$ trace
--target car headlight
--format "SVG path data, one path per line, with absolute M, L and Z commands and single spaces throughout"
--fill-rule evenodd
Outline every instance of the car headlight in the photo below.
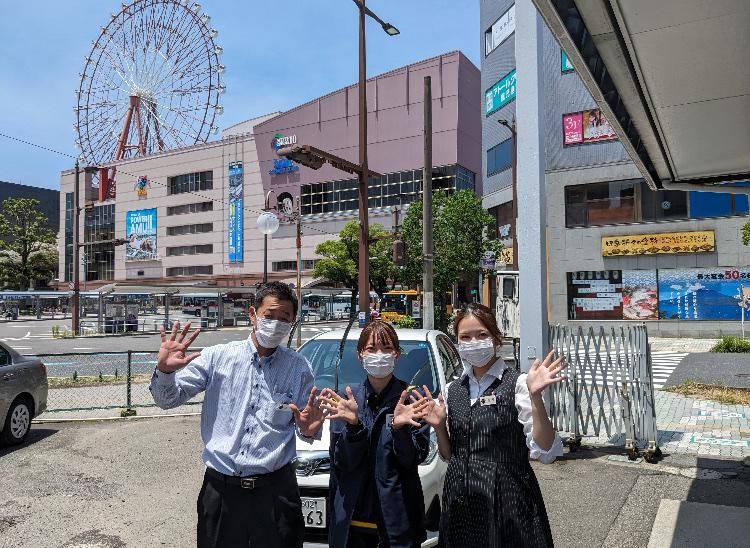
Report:
M 434 429 L 431 429 L 429 441 L 429 450 L 426 458 L 422 464 L 427 465 L 431 463 L 436 457 L 438 453 L 437 437 Z
M 310 476 L 318 474 L 326 474 L 330 472 L 330 456 L 328 451 L 298 451 L 294 462 L 297 476 Z

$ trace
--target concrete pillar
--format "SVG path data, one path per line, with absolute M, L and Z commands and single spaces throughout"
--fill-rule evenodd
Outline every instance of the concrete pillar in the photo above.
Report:
M 518 133 L 518 155 L 517 174 L 519 203 L 524 205 L 518 209 L 518 240 L 520 280 L 519 284 L 520 330 L 520 369 L 527 372 L 535 357 L 542 357 L 547 349 L 548 308 L 547 303 L 545 167 L 543 87 L 543 20 L 530 0 L 516 0 L 516 13 L 515 49 L 517 76 L 516 112 Z

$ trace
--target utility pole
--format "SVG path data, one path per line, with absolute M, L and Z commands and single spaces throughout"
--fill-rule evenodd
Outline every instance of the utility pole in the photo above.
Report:
M 302 342 L 302 321 L 303 317 L 302 310 L 302 303 L 301 280 L 302 262 L 301 239 L 301 205 L 300 198 L 299 195 L 296 199 L 296 237 L 297 265 L 296 292 L 298 307 L 298 324 L 296 340 L 298 350 L 301 346 Z
M 423 329 L 434 329 L 434 303 L 433 280 L 433 232 L 432 189 L 432 109 L 431 76 L 424 76 L 424 161 L 423 184 L 423 305 Z
M 512 270 L 518 271 L 518 237 L 517 239 L 518 209 L 517 180 L 517 130 L 515 116 L 510 123 L 506 120 L 502 119 L 498 120 L 499 123 L 507 128 L 511 132 L 512 146 L 512 236 Z
M 367 120 L 365 31 L 366 13 L 365 0 L 358 0 L 357 4 L 359 9 L 359 79 L 358 83 L 359 101 L 359 160 L 360 168 L 358 173 L 359 181 L 359 234 L 358 295 L 360 317 L 364 314 L 364 323 L 369 322 L 369 232 L 368 209 L 368 169 L 367 146 Z
M 76 158 L 75 167 L 75 176 L 73 198 L 74 203 L 73 252 L 72 261 L 73 273 L 73 294 L 71 310 L 72 322 L 72 332 L 75 337 L 79 334 L 80 297 L 79 270 L 79 250 L 80 232 L 79 228 L 80 220 L 80 170 L 79 160 Z

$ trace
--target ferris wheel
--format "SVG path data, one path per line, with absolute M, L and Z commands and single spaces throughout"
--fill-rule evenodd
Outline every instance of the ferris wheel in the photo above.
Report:
M 183 0 L 135 0 L 120 9 L 102 29 L 85 61 L 77 92 L 76 121 L 77 145 L 88 164 L 100 165 L 129 158 L 206 142 L 210 135 L 217 133 L 216 117 L 224 111 L 219 104 L 219 97 L 225 89 L 221 82 L 224 66 L 219 62 L 223 50 L 215 42 L 217 31 L 209 27 L 210 17 L 202 12 L 200 4 Z M 100 170 L 100 199 L 113 198 L 115 193 L 114 168 Z

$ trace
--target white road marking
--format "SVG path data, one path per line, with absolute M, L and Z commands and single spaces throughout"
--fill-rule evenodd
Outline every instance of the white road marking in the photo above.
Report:
M 654 389 L 658 390 L 663 388 L 671 375 L 687 353 L 683 352 L 664 351 L 662 352 L 652 352 L 652 369 Z M 603 372 L 600 368 L 596 368 L 593 376 L 590 368 L 586 368 L 583 376 L 583 380 L 588 381 L 596 380 L 601 381 L 605 380 Z M 608 374 L 606 380 L 609 381 L 609 387 L 612 387 L 615 379 Z
M 95 348 L 89 347 L 74 347 L 73 350 L 92 350 Z

